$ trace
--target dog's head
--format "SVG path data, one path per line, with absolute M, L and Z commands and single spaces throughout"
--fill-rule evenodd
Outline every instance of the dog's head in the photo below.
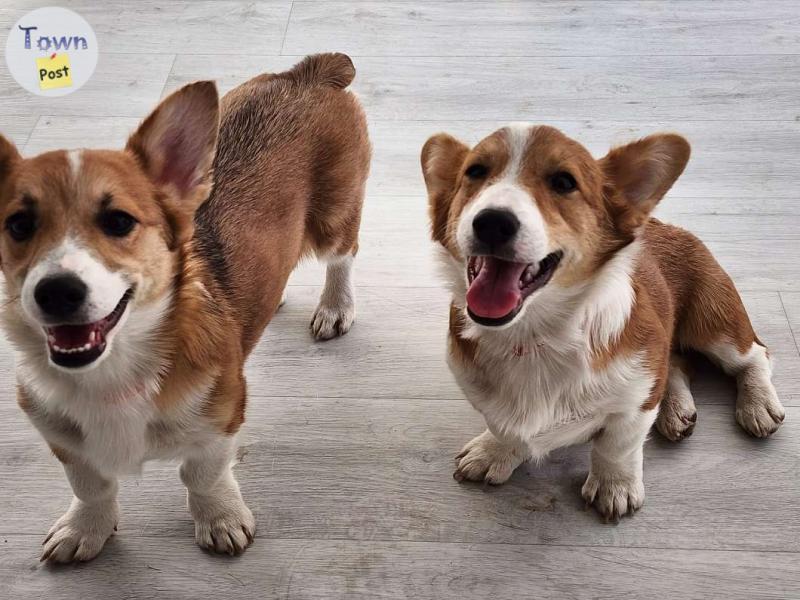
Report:
M 500 129 L 471 148 L 445 133 L 429 138 L 422 151 L 421 162 L 429 197 L 433 236 L 460 265 L 466 289 L 466 311 L 474 322 L 487 327 L 508 325 L 516 321 L 530 303 L 547 302 L 547 289 L 575 287 L 585 282 L 618 251 L 634 240 L 656 205 L 685 168 L 691 149 L 682 137 L 670 134 L 655 135 L 616 149 L 598 161 L 582 146 L 554 128 L 519 124 Z
M 163 307 L 170 294 L 180 258 L 180 248 L 192 236 L 194 211 L 208 196 L 219 121 L 218 96 L 214 83 L 200 82 L 186 86 L 165 99 L 129 139 L 124 150 L 59 150 L 24 159 L 10 142 L 0 135 L 0 259 L 6 281 L 7 309 L 14 312 L 12 325 L 27 346 L 47 353 L 51 366 L 74 373 L 92 369 L 111 354 L 114 341 L 123 345 L 127 331 L 141 330 L 161 315 L 153 315 L 154 307 Z

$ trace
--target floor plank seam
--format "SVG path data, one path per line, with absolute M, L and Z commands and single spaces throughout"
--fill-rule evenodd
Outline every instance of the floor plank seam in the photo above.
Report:
M 284 29 L 283 37 L 281 47 L 279 53 L 280 56 L 283 56 L 283 50 L 285 46 L 287 36 L 289 28 L 291 24 L 292 15 L 294 7 L 294 0 L 290 6 L 290 10 L 287 19 L 286 25 Z M 304 58 L 305 56 L 304 54 L 299 58 Z
M 793 339 L 797 353 L 800 355 L 800 345 L 798 345 L 797 337 L 793 328 L 792 323 L 787 311 L 783 297 L 783 293 L 780 291 L 778 291 L 778 295 L 787 323 L 788 327 Z
M 169 84 L 171 80 L 173 70 L 177 61 L 178 54 L 173 55 L 173 56 L 170 68 L 168 72 L 160 93 L 159 98 L 163 98 Z
M 290 537 L 278 536 L 272 537 L 259 534 L 256 540 L 266 542 L 340 542 L 378 544 L 415 545 L 477 546 L 532 547 L 576 548 L 598 550 L 653 550 L 687 552 L 752 553 L 778 554 L 791 556 L 800 555 L 800 550 L 749 549 L 745 548 L 714 548 L 698 547 L 633 545 L 571 544 L 563 544 L 548 542 L 517 542 L 513 543 L 503 542 L 481 541 L 412 540 L 381 538 L 377 539 L 366 539 L 339 537 Z M 117 537 L 127 537 L 145 540 L 174 540 L 176 536 L 168 535 L 129 535 L 121 527 Z M 0 537 L 38 537 L 44 533 L 0 533 Z
M 43 115 L 38 115 L 35 122 L 33 126 L 28 133 L 28 134 L 24 143 L 19 145 L 19 148 L 22 148 L 24 152 L 33 135 L 34 132 L 39 125 L 39 123 L 46 117 Z
M 438 403 L 442 402 L 451 403 L 464 403 L 465 406 L 469 406 L 466 398 L 434 397 L 423 397 L 405 396 L 401 397 L 391 396 L 374 396 L 370 397 L 350 396 L 314 396 L 270 395 L 264 396 L 257 393 L 254 393 L 249 396 L 254 400 L 267 401 L 291 400 L 296 401 L 338 401 L 375 402 L 375 401 L 390 402 L 405 402 L 409 401 Z M 725 401 L 703 402 L 701 399 L 698 403 L 699 408 L 711 406 L 729 406 L 733 407 L 735 403 L 735 395 L 732 393 L 729 401 Z M 787 408 L 800 408 L 799 406 L 787 405 Z M 797 396 L 789 395 L 788 398 L 794 398 Z

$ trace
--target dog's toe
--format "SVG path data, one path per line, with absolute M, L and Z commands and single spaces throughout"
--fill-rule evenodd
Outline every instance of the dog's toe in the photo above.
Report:
M 484 481 L 493 485 L 499 485 L 508 480 L 515 469 L 523 460 L 517 449 L 504 445 L 487 431 L 469 442 L 462 450 L 456 458 L 456 469 L 453 475 L 456 480 Z
M 53 525 L 44 541 L 40 560 L 61 563 L 91 560 L 99 554 L 107 540 L 115 532 L 118 515 L 118 508 L 115 501 L 93 506 L 86 505 L 78 501 Z
M 621 517 L 632 514 L 643 505 L 645 496 L 643 483 L 640 479 L 600 478 L 590 473 L 582 488 L 582 496 L 588 505 L 593 505 L 605 522 L 618 522 Z
M 320 341 L 327 340 L 344 335 L 349 331 L 354 321 L 355 315 L 355 310 L 353 305 L 348 305 L 332 307 L 320 304 L 317 308 L 312 318 L 310 328 L 315 339 Z
M 195 518 L 195 531 L 197 544 L 207 550 L 221 554 L 236 555 L 241 554 L 252 542 L 255 536 L 256 524 L 252 513 L 242 501 L 239 505 L 209 512 L 210 514 Z

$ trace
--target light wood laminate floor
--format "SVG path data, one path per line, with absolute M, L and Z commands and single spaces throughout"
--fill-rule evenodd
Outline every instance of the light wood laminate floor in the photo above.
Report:
M 23 92 L 0 64 L 0 130 L 29 154 L 52 148 L 117 146 L 165 93 L 190 80 L 215 78 L 223 91 L 262 71 L 285 69 L 307 53 L 336 50 L 351 54 L 358 72 L 354 86 L 368 112 L 374 155 L 357 266 L 358 320 L 348 336 L 324 344 L 312 342 L 307 327 L 324 275 L 315 264 L 302 265 L 291 279 L 288 298 L 247 365 L 250 400 L 236 471 L 243 491 L 260 524 L 256 543 L 240 558 L 215 557 L 198 550 L 175 464 L 148 464 L 142 477 L 123 481 L 121 529 L 93 563 L 56 569 L 38 563 L 39 543 L 71 498 L 62 470 L 14 402 L 13 353 L 4 339 L 0 347 L 0 598 L 279 598 L 283 599 L 382 598 L 458 599 L 555 598 L 800 598 L 800 245 L 800 4 L 793 1 L 616 0 L 554 1 L 348 1 L 60 0 L 92 23 L 102 49 L 96 75 L 82 90 L 62 99 L 42 99 Z M 446 368 L 444 356 L 448 297 L 435 271 L 418 156 L 426 137 L 443 129 L 474 142 L 508 120 L 553 123 L 600 155 L 612 144 L 662 129 L 682 132 L 693 144 L 691 165 L 657 211 L 662 218 L 689 228 L 704 240 L 736 281 L 760 336 L 776 358 L 775 383 L 787 409 L 786 425 L 769 441 L 749 439 L 733 421 L 734 385 L 704 364 L 693 386 L 700 416 L 694 435 L 676 446 L 654 434 L 645 447 L 646 506 L 635 516 L 610 526 L 585 509 L 578 490 L 588 470 L 588 446 L 560 450 L 541 465 L 525 465 L 501 488 L 459 484 L 452 479 L 453 457 L 464 443 L 482 430 L 482 420 L 465 401 Z M 0 31 L 6 32 L 22 14 L 51 0 L 4 0 L 0 6 Z

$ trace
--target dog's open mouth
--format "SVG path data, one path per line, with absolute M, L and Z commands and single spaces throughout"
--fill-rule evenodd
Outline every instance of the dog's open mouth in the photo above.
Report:
M 468 314 L 477 323 L 487 326 L 499 326 L 510 322 L 519 312 L 526 298 L 549 282 L 563 255 L 560 250 L 549 254 L 537 264 L 513 262 L 490 256 L 473 256 L 469 258 L 467 268 L 469 287 L 466 298 Z
M 98 321 L 84 324 L 69 324 L 45 327 L 51 360 L 59 366 L 70 368 L 79 368 L 90 364 L 99 358 L 106 349 L 108 335 L 119 322 L 133 294 L 133 288 L 127 290 L 117 305 L 110 314 Z

